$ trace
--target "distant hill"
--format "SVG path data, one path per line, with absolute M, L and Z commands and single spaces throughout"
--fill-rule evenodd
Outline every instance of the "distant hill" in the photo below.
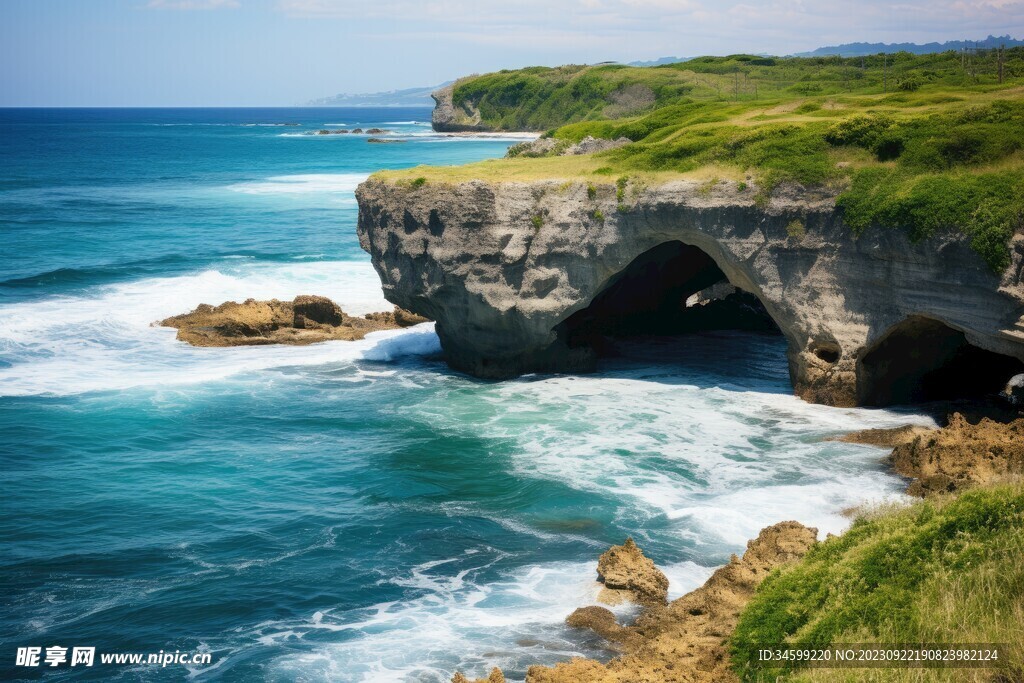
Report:
M 793 56 L 800 57 L 811 57 L 839 55 L 845 57 L 850 57 L 883 53 L 890 53 L 902 51 L 917 54 L 941 53 L 952 50 L 956 51 L 966 48 L 997 48 L 1004 44 L 1006 48 L 1024 45 L 1024 40 L 1017 40 L 1008 35 L 999 37 L 989 35 L 985 40 L 971 41 L 949 41 L 942 43 L 935 42 L 923 44 L 909 43 L 871 43 L 861 42 L 823 47 L 807 52 L 798 53 Z
M 629 62 L 627 66 L 645 67 L 684 62 L 694 58 L 692 57 L 662 57 L 657 59 L 649 61 L 639 61 Z
M 373 93 L 350 94 L 344 93 L 309 101 L 308 106 L 342 106 L 357 107 L 416 106 L 433 106 L 434 103 L 430 96 L 431 92 L 451 82 L 429 87 L 419 87 Z

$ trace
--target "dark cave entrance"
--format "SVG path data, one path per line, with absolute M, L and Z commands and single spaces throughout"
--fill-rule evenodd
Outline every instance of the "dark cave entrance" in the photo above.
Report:
M 587 307 L 571 315 L 555 329 L 570 349 L 591 348 L 600 354 L 606 350 L 608 339 L 650 335 L 665 336 L 715 330 L 740 330 L 777 334 L 782 333 L 757 297 L 732 285 L 712 257 L 700 248 L 677 241 L 671 241 L 659 245 L 638 256 L 623 270 L 610 279 Z
M 964 334 L 937 320 L 920 316 L 911 316 L 891 329 L 862 355 L 858 363 L 858 398 L 863 405 L 877 406 L 957 399 L 983 398 L 999 392 L 1011 376 L 1024 371 L 1024 363 L 1015 358 L 982 349 L 969 343 Z

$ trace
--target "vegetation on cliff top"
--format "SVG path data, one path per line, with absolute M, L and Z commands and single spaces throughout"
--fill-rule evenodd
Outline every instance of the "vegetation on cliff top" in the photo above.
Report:
M 451 169 L 417 170 L 414 174 L 435 180 L 571 178 L 598 175 L 644 177 L 652 181 L 676 177 L 715 178 L 757 183 L 765 200 L 780 182 L 830 186 L 836 190 L 848 224 L 858 233 L 873 225 L 904 229 L 917 240 L 947 229 L 962 230 L 995 272 L 1008 265 L 1007 241 L 1024 223 L 1024 48 L 1012 48 L 1001 53 L 913 55 L 906 53 L 859 58 L 769 58 L 744 55 L 700 58 L 682 63 L 645 68 L 609 65 L 522 69 L 462 79 L 452 92 L 455 104 L 476 107 L 484 123 L 497 129 L 551 129 L 546 134 L 573 143 L 587 136 L 631 139 L 634 144 L 588 157 L 518 158 Z
M 769 575 L 743 613 L 732 637 L 733 669 L 746 681 L 774 681 L 783 674 L 786 681 L 937 680 L 975 680 L 976 669 L 931 670 L 927 677 L 915 669 L 786 669 L 757 662 L 757 648 L 775 644 L 818 646 L 857 643 L 1024 643 L 1024 485 L 1010 484 L 966 492 L 958 497 L 923 501 L 905 509 L 880 511 L 857 520 L 847 532 L 817 545 L 800 562 Z M 1004 664 L 1011 681 L 1024 674 L 1024 653 L 1017 649 Z

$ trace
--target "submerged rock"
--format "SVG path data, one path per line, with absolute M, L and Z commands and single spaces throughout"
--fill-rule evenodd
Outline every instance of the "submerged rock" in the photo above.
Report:
M 876 428 L 857 431 L 846 434 L 834 439 L 837 441 L 891 448 L 908 443 L 922 435 L 934 433 L 935 429 L 917 425 L 905 425 L 894 428 Z
M 374 331 L 407 327 L 427 320 L 398 308 L 391 312 L 372 313 L 362 317 L 349 316 L 332 300 L 323 296 L 301 295 L 289 303 L 273 299 L 267 301 L 247 300 L 241 303 L 226 302 L 216 307 L 202 303 L 192 312 L 167 318 L 159 322 L 159 326 L 172 327 L 178 330 L 177 339 L 198 347 L 217 347 L 278 344 L 302 345 L 331 340 L 357 340 Z
M 577 609 L 566 618 L 566 624 L 573 628 L 582 628 L 589 629 L 606 640 L 614 643 L 627 644 L 633 643 L 640 637 L 634 628 L 620 625 L 617 621 L 615 614 L 605 607 L 592 605 Z

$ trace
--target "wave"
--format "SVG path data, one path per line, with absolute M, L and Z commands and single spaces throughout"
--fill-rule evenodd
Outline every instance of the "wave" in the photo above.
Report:
M 271 679 L 278 680 L 390 682 L 404 680 L 448 682 L 454 669 L 477 671 L 496 665 L 507 671 L 522 670 L 539 659 L 550 662 L 574 656 L 600 656 L 604 651 L 569 639 L 563 620 L 574 608 L 595 603 L 598 591 L 592 563 L 557 562 L 525 567 L 503 573 L 497 580 L 483 581 L 477 576 L 503 558 L 500 552 L 485 549 L 412 567 L 407 576 L 386 579 L 391 583 L 407 588 L 415 597 L 396 602 L 380 603 L 364 609 L 339 612 L 328 608 L 313 612 L 306 620 L 276 622 L 260 625 L 252 636 L 263 646 L 305 642 L 314 644 L 329 632 L 346 638 L 341 643 L 314 646 L 311 651 L 279 657 L 268 666 Z M 613 608 L 623 616 L 633 610 L 628 604 Z
M 407 329 L 371 333 L 364 341 L 332 342 L 301 347 L 274 346 L 198 349 L 176 341 L 174 329 L 151 326 L 154 321 L 191 310 L 199 304 L 251 298 L 288 300 L 303 292 L 330 296 L 353 316 L 392 308 L 383 297 L 378 277 L 368 261 L 267 264 L 243 261 L 233 273 L 211 270 L 175 277 L 153 278 L 92 288 L 82 294 L 0 305 L 0 351 L 7 367 L 0 367 L 0 395 L 72 395 L 86 392 L 205 383 L 241 374 L 282 367 L 350 363 L 362 360 L 388 362 L 411 355 L 433 355 L 439 348 L 431 323 Z
M 631 529 L 672 528 L 678 546 L 724 558 L 765 526 L 783 519 L 797 519 L 818 528 L 820 534 L 841 532 L 850 522 L 841 511 L 867 502 L 901 499 L 901 483 L 887 472 L 874 448 L 822 440 L 828 436 L 864 428 L 933 423 L 927 416 L 890 411 L 834 408 L 809 404 L 792 395 L 786 374 L 785 342 L 777 337 L 698 335 L 676 341 L 676 354 L 655 346 L 650 364 L 645 357 L 610 361 L 599 375 L 533 377 L 481 387 L 473 394 L 474 410 L 445 393 L 419 407 L 434 428 L 469 435 L 483 433 L 515 443 L 513 465 L 518 477 L 560 481 L 579 491 L 633 501 L 617 524 Z
M 261 181 L 253 181 L 229 185 L 228 189 L 237 192 L 256 195 L 325 193 L 326 192 L 340 192 L 349 193 L 353 192 L 359 184 L 368 178 L 370 174 L 350 173 L 334 174 L 320 173 L 318 174 L 304 174 L 273 176 Z

